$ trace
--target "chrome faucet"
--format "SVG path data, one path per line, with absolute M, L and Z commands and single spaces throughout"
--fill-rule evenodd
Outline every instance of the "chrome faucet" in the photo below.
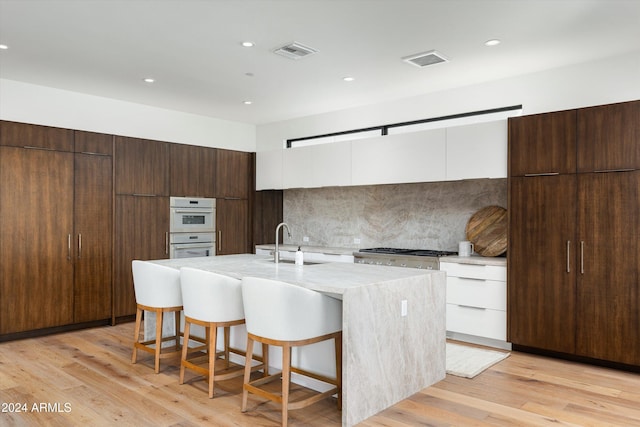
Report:
M 275 244 L 274 259 L 274 263 L 279 263 L 279 230 L 283 225 L 286 229 L 289 238 L 291 238 L 291 234 L 289 228 L 287 224 L 283 222 L 279 224 L 276 228 L 275 235 Z

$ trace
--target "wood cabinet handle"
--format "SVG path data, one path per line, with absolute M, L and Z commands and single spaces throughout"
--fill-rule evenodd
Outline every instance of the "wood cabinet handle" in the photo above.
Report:
M 78 259 L 82 258 L 81 257 L 82 249 L 82 236 L 80 232 L 78 235 Z
M 566 272 L 569 273 L 570 273 L 570 242 L 568 239 L 567 244 L 566 251 L 567 257 L 567 261 Z
M 580 244 L 580 248 L 581 252 L 580 256 L 581 270 L 581 274 L 584 274 L 584 241 L 581 241 Z
M 68 234 L 68 249 L 67 260 L 71 260 L 71 234 Z
M 168 255 L 169 255 L 169 232 L 165 232 L 165 254 Z
M 221 250 L 221 230 L 218 230 L 218 252 L 222 251 Z

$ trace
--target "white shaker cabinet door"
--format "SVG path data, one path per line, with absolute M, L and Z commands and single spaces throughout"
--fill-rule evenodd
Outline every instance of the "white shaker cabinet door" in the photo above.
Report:
M 283 161 L 282 157 L 283 151 L 282 149 L 275 150 L 256 152 L 256 190 L 275 190 L 283 188 Z
M 398 134 L 358 140 L 352 142 L 352 185 L 366 185 L 441 181 L 445 180 L 445 128 L 425 131 Z
M 480 178 L 507 178 L 507 119 L 497 121 L 447 128 L 446 133 L 446 156 L 447 160 L 446 177 L 447 181 Z

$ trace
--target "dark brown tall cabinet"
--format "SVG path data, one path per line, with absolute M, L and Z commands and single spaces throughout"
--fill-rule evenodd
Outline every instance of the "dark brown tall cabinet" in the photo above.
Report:
M 254 252 L 251 243 L 252 227 L 250 211 L 252 207 L 249 195 L 253 193 L 253 165 L 251 153 L 228 150 L 218 149 L 216 167 L 216 222 L 217 242 L 216 255 L 222 255 Z
M 180 144 L 170 144 L 170 196 L 195 197 L 204 197 L 211 198 L 216 197 L 216 169 L 217 149 L 213 148 L 204 147 Z
M 0 335 L 6 335 L 85 322 L 106 321 L 111 318 L 111 263 L 112 197 L 111 136 L 12 122 L 1 122 L 0 127 L 0 262 L 0 298 L 4 308 L 0 313 Z
M 75 131 L 74 180 L 74 233 L 76 247 L 74 277 L 74 323 L 111 319 L 112 297 L 113 199 L 113 169 L 112 165 L 113 137 L 109 135 Z
M 509 119 L 509 215 L 508 284 L 509 340 L 516 346 L 534 348 L 630 365 L 640 366 L 640 248 L 637 238 L 640 234 L 640 101 L 631 102 Z
M 116 137 L 114 158 L 115 164 L 115 248 L 114 273 L 114 316 L 118 318 L 135 315 L 136 309 L 135 297 L 131 267 L 131 261 L 135 259 L 146 260 L 169 258 L 169 144 L 164 142 L 124 137 Z

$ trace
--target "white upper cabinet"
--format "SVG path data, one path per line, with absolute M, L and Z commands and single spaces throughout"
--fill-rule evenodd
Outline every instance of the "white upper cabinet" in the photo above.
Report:
M 334 186 L 345 186 L 351 184 L 351 142 L 347 141 L 285 149 L 283 153 L 282 171 L 283 181 L 283 188 L 312 188 Z
M 352 142 L 352 185 L 364 185 L 419 182 L 440 181 L 445 180 L 446 174 L 445 170 L 446 166 L 445 154 L 446 150 L 445 129 L 432 130 L 384 136 L 357 140 Z
M 336 142 L 337 143 L 315 145 L 310 147 L 311 158 L 312 162 L 312 184 L 314 187 L 337 186 L 346 186 L 351 185 L 351 163 L 352 159 L 351 150 L 352 143 L 348 141 Z
M 499 120 L 490 122 L 446 128 L 446 181 L 479 178 L 507 178 L 507 149 L 508 143 L 507 120 Z
M 404 133 L 360 139 L 261 152 L 256 153 L 256 190 L 337 186 L 388 184 L 445 181 L 485 178 L 507 178 L 507 120 L 495 121 L 454 127 Z
M 310 147 L 301 147 L 299 148 L 290 148 L 283 150 L 283 168 L 282 172 L 283 180 L 283 188 L 307 188 L 312 187 L 312 173 L 311 173 L 313 162 Z
M 283 189 L 283 149 L 279 149 L 275 150 L 256 152 L 256 190 L 266 190 Z

